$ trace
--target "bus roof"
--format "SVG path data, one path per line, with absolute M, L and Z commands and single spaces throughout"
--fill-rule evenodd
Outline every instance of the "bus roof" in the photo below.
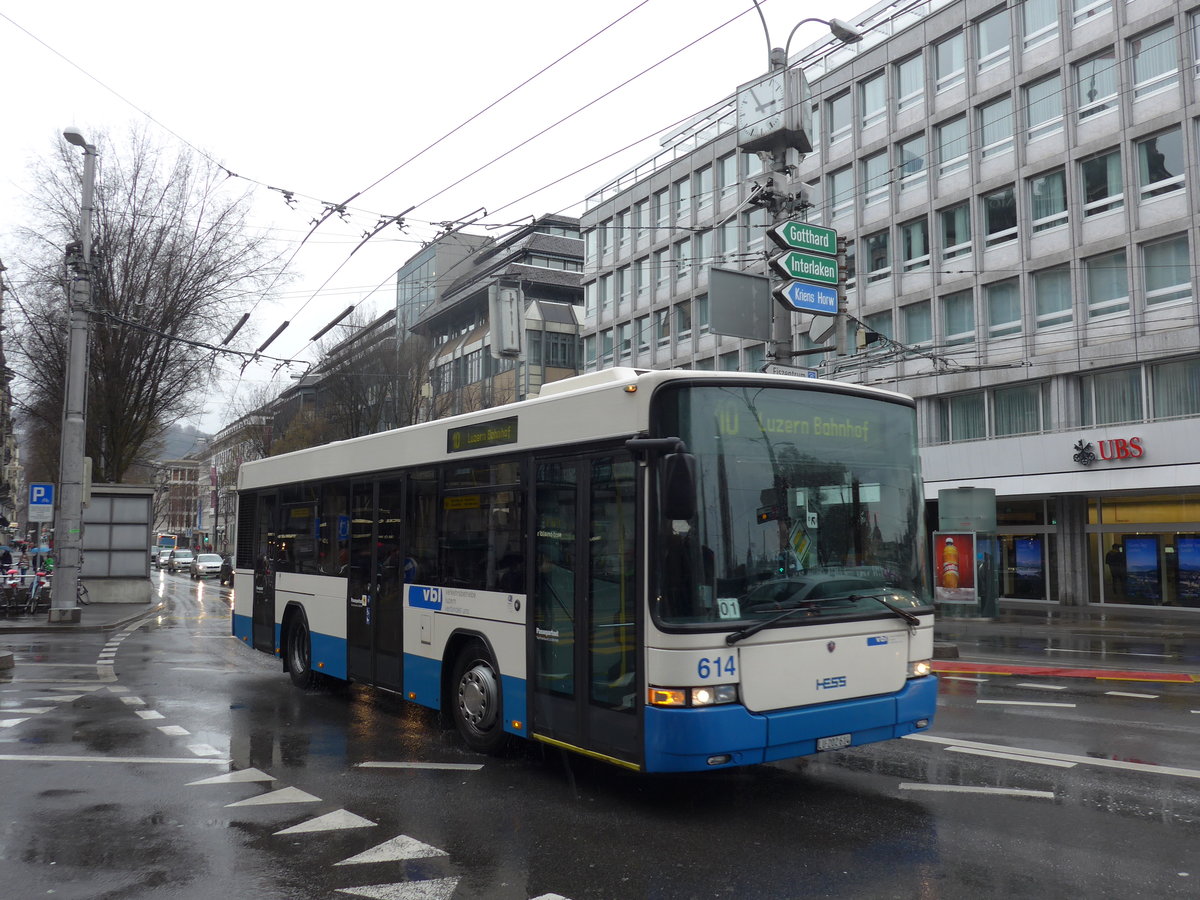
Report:
M 431 464 L 453 458 L 466 459 L 504 449 L 515 451 L 631 437 L 648 431 L 650 400 L 658 386 L 673 382 L 714 383 L 754 383 L 865 396 L 913 406 L 911 397 L 879 388 L 816 379 L 754 373 L 610 368 L 543 385 L 540 396 L 481 410 L 243 463 L 238 476 L 239 491 L 334 477 L 346 477 L 405 466 Z

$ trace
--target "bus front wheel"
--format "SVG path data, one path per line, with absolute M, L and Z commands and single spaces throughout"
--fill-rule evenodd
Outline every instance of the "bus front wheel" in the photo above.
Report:
M 288 631 L 287 656 L 289 675 L 294 685 L 303 689 L 312 689 L 319 684 L 321 676 L 312 669 L 311 656 L 311 638 L 303 615 L 296 615 L 291 621 Z
M 473 642 L 462 649 L 457 657 L 453 674 L 451 706 L 455 725 L 468 747 L 476 752 L 492 754 L 500 752 L 508 743 L 508 735 L 504 732 L 501 705 L 500 680 L 498 670 L 487 649 L 481 643 Z

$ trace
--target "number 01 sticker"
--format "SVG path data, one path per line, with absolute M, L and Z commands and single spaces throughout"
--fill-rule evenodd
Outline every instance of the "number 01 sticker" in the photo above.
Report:
M 717 598 L 719 619 L 737 619 L 741 618 L 739 598 Z

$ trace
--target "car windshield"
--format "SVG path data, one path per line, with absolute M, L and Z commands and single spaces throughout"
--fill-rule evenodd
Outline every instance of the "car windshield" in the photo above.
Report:
M 761 387 L 693 386 L 662 391 L 664 434 L 678 434 L 696 459 L 697 515 L 688 521 L 662 519 L 658 524 L 658 579 L 655 613 L 663 625 L 710 630 L 765 619 L 789 607 L 806 611 L 780 621 L 785 625 L 838 615 L 887 614 L 880 600 L 905 609 L 930 607 L 914 408 L 900 401 L 820 389 Z
M 177 551 L 173 551 L 176 559 L 191 559 L 193 555 L 191 551 Z
M 220 564 L 222 560 L 220 556 L 216 554 L 200 554 L 197 558 L 197 562 L 211 563 Z

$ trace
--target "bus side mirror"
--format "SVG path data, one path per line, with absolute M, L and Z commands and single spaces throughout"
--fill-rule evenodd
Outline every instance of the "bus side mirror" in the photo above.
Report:
M 664 454 L 660 459 L 659 474 L 661 513 L 665 518 L 673 520 L 691 520 L 697 513 L 696 486 L 696 459 L 691 453 L 681 451 Z

